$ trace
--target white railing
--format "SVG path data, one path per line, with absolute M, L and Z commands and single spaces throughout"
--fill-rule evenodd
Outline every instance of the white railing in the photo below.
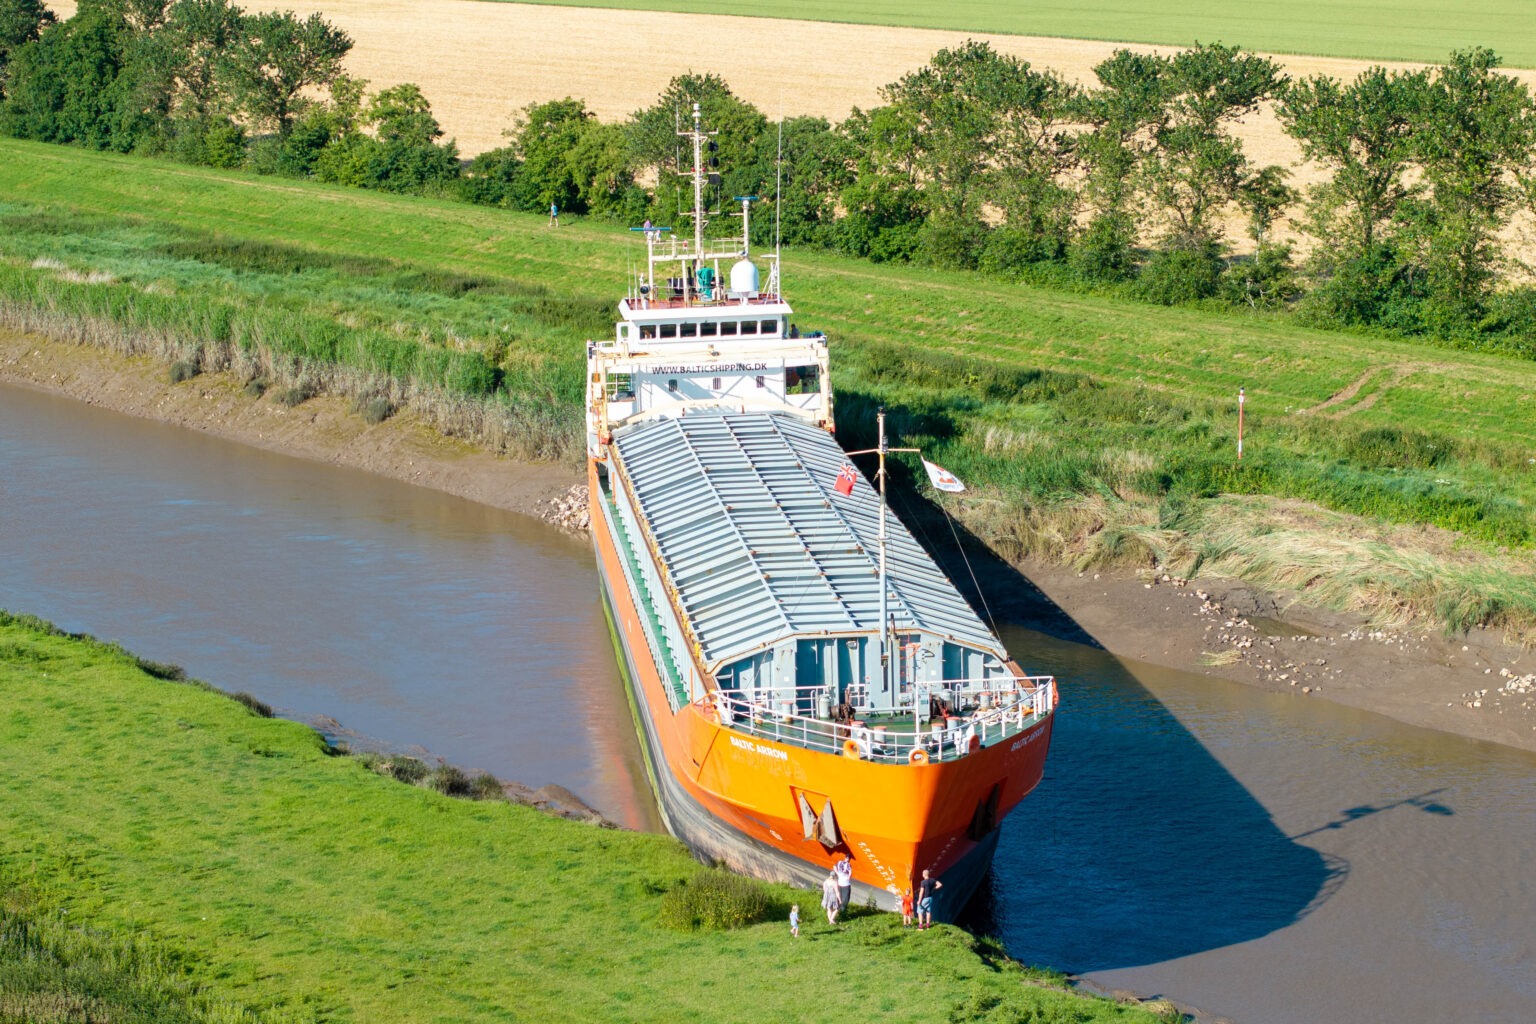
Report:
M 831 692 L 824 686 L 766 689 L 746 698 L 718 689 L 698 702 L 713 709 L 722 724 L 743 733 L 820 751 L 892 763 L 917 763 L 953 759 L 1015 735 L 1051 713 L 1054 706 L 1054 677 L 996 678 L 917 684 L 899 707 L 886 712 L 852 701 L 852 718 L 835 719 Z M 850 687 L 850 698 L 860 696 L 860 687 Z

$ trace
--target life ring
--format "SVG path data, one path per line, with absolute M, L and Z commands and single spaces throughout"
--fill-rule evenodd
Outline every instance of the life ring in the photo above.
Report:
M 862 751 L 858 742 L 852 739 L 847 739 L 842 746 L 842 752 L 844 756 L 854 759 L 860 759 L 862 756 Z
M 909 763 L 913 765 L 926 765 L 929 761 L 929 755 L 925 749 L 919 747 L 913 749 L 909 755 Z

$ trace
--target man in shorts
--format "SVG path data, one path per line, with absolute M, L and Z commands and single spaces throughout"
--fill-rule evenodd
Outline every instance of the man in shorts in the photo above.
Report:
M 931 877 L 931 872 L 925 868 L 922 873 L 922 878 L 917 888 L 918 929 L 926 929 L 931 927 L 931 918 L 936 891 L 942 888 L 943 883 Z

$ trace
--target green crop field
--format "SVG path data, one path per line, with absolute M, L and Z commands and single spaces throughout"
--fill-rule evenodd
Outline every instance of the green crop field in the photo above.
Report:
M 1030 984 L 1042 974 L 1024 970 L 955 928 L 904 932 L 895 915 L 860 913 L 837 930 L 817 923 L 813 895 L 803 894 L 807 925 L 797 942 L 785 923 L 791 890 L 772 888 L 770 921 L 730 932 L 686 932 L 660 925 L 663 894 L 701 869 L 668 837 L 600 829 L 498 801 L 466 802 L 380 777 L 356 759 L 333 756 L 307 726 L 257 716 L 237 702 L 199 687 L 152 678 L 127 653 L 0 612 L 0 817 L 0 1019 L 232 1024 L 291 1022 L 797 1021 L 802 1020 L 1148 1022 L 1148 1012 Z
M 843 440 L 860 446 L 880 402 L 896 411 L 898 428 L 971 482 L 976 496 L 956 507 L 966 524 L 1009 556 L 1030 552 L 1076 564 L 1115 559 L 1226 571 L 1276 585 L 1311 587 L 1317 600 L 1426 615 L 1446 625 L 1536 623 L 1536 587 L 1528 552 L 1536 541 L 1536 362 L 1379 337 L 1304 329 L 1283 315 L 1164 307 L 795 251 L 786 255 L 786 285 L 801 327 L 830 333 Z M 584 338 L 605 336 L 639 243 L 618 224 L 576 221 L 553 231 L 535 216 L 9 141 L 0 144 L 0 310 L 11 324 L 145 351 L 151 338 L 168 359 L 212 345 L 331 365 L 365 376 L 426 380 L 418 400 L 493 406 L 515 412 L 505 446 L 528 454 L 577 459 Z M 1247 388 L 1245 460 L 1235 460 L 1238 388 Z M 1306 523 L 1267 504 L 1290 499 L 1311 503 Z M 1405 533 L 1429 524 L 1461 546 Z
M 1261 51 L 1383 60 L 1438 61 L 1455 49 L 1484 45 L 1496 49 L 1511 67 L 1536 67 L 1536 22 L 1529 5 L 1518 0 L 1473 0 L 1467 3 L 1389 0 L 1310 0 L 1241 4 L 1211 0 L 1166 0 L 1162 2 L 1018 2 L 1014 0 L 955 0 L 945 3 L 904 3 L 891 0 L 847 0 L 832 7 L 807 0 L 614 0 L 599 3 L 580 0 L 542 0 L 556 5 L 766 17 L 1174 45 L 1219 41 Z M 790 59 L 825 60 L 833 55 L 801 54 Z

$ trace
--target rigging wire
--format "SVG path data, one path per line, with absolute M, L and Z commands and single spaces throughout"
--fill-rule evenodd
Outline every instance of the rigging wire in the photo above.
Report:
M 985 614 L 992 634 L 1000 640 L 996 623 L 968 556 L 956 530 L 953 518 L 941 504 L 940 508 L 949 524 L 952 535 L 959 550 Z
M 778 126 L 775 197 L 775 264 L 780 273 L 779 293 L 783 292 L 782 279 L 782 270 L 780 266 L 782 185 L 783 169 L 783 103 L 781 94 Z
M 956 547 L 966 568 L 987 623 L 993 635 L 1001 641 L 995 620 L 966 551 L 959 537 L 952 518 L 943 504 L 936 500 L 931 503 L 938 507 L 950 529 Z M 924 546 L 931 552 L 937 551 L 938 547 L 923 524 L 925 517 L 919 514 L 906 499 L 901 490 L 896 490 L 893 495 L 902 507 L 902 520 L 920 535 Z

